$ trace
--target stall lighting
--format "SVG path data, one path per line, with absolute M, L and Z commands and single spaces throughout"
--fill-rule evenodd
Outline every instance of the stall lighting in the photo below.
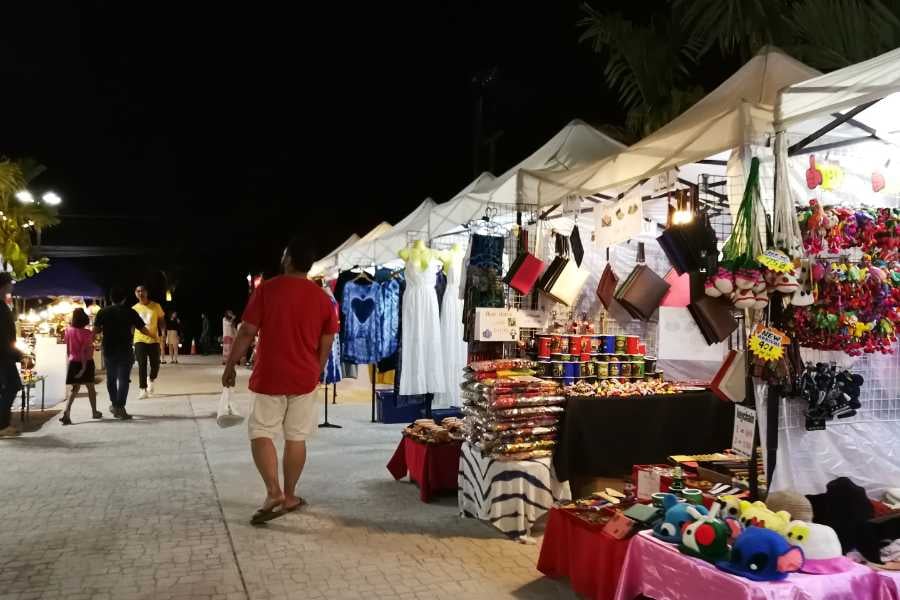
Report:
M 21 339 L 16 339 L 15 346 L 21 353 L 25 354 L 29 354 L 30 351 L 25 341 Z
M 42 195 L 42 201 L 46 204 L 50 206 L 55 206 L 59 205 L 62 201 L 60 196 L 54 192 L 48 191 Z
M 34 310 L 30 310 L 27 314 L 25 318 L 26 321 L 30 323 L 36 323 L 40 321 L 40 317 Z
M 48 320 L 51 316 L 49 311 L 45 310 L 40 313 L 40 318 L 43 320 Z
M 15 194 L 16 198 L 22 203 L 26 204 L 30 204 L 35 202 L 34 198 L 30 191 L 26 190 L 21 190 Z
M 676 225 L 690 223 L 693 219 L 693 213 L 688 210 L 677 210 L 673 215 L 672 219 L 672 223 Z

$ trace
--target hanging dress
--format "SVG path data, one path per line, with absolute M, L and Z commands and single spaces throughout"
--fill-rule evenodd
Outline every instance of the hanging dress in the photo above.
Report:
M 335 384 L 342 380 L 340 341 L 340 336 L 335 336 L 332 345 L 326 365 L 319 382 L 326 384 Z M 325 289 L 326 293 L 332 301 L 333 308 L 338 315 L 340 314 L 338 304 L 329 287 Z
M 446 289 L 442 297 L 440 317 L 441 340 L 443 359 L 441 372 L 444 382 L 444 392 L 435 395 L 432 408 L 447 408 L 453 406 L 461 406 L 460 397 L 460 384 L 462 380 L 462 371 L 466 365 L 467 345 L 463 338 L 464 330 L 462 318 L 463 303 L 459 296 L 463 260 L 464 256 L 461 252 L 453 256 L 446 271 Z
M 439 263 L 432 262 L 423 272 L 418 266 L 408 262 L 406 269 L 406 286 L 402 301 L 401 361 L 403 370 L 400 380 L 399 395 L 412 395 L 445 392 L 442 368 L 443 364 L 438 300 L 435 288 Z

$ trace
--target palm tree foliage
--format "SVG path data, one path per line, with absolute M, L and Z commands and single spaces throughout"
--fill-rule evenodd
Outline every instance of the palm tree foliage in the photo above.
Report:
M 626 126 L 633 139 L 645 136 L 669 121 L 697 101 L 705 92 L 696 74 L 698 62 L 715 50 L 722 59 L 736 59 L 743 63 L 766 45 L 775 45 L 811 66 L 824 71 L 833 70 L 867 59 L 900 46 L 900 0 L 671 0 L 669 18 L 663 19 L 659 15 L 647 24 L 636 24 L 616 13 L 605 13 L 585 4 L 581 41 L 589 41 L 607 60 L 604 76 L 628 112 Z
M 0 256 L 2 256 L 3 267 L 11 270 L 16 278 L 25 278 L 33 275 L 48 265 L 47 259 L 31 260 L 31 232 L 35 229 L 44 228 L 57 224 L 58 220 L 55 210 L 43 204 L 22 204 L 16 198 L 16 193 L 25 188 L 28 182 L 43 171 L 43 167 L 33 162 L 25 161 L 17 162 L 0 158 Z

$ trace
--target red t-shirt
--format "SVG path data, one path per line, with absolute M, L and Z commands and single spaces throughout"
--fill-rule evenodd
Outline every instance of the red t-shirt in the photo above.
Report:
M 255 290 L 243 314 L 243 321 L 259 328 L 259 341 L 256 353 L 256 360 L 249 384 L 250 391 L 268 395 L 298 395 L 311 393 L 319 383 L 321 373 L 318 352 L 321 335 L 337 333 L 339 326 L 337 315 L 331 300 L 323 290 L 307 279 L 289 276 L 279 276 L 263 283 Z

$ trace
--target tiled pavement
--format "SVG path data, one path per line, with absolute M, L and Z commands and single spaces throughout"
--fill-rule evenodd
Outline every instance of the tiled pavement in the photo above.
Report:
M 572 598 L 567 586 L 542 578 L 535 568 L 539 548 L 510 542 L 482 523 L 457 518 L 455 497 L 423 505 L 411 483 L 394 482 L 384 467 L 399 438 L 399 425 L 370 425 L 367 405 L 337 404 L 330 418 L 345 429 L 325 430 L 310 444 L 310 458 L 299 489 L 311 505 L 259 529 L 247 523 L 261 496 L 261 486 L 249 455 L 244 426 L 221 431 L 215 424 L 216 395 L 193 395 L 129 401 L 135 418 L 132 422 L 90 421 L 85 400 L 77 399 L 71 428 L 53 421 L 36 433 L 0 442 L 0 599 L 205 599 L 209 600 L 355 598 Z M 215 367 L 185 366 L 162 372 L 161 391 L 177 392 L 179 378 L 215 377 Z

